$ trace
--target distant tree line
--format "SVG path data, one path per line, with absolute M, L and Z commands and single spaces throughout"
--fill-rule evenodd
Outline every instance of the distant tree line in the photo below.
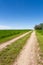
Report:
M 40 25 L 35 25 L 34 29 L 35 28 L 37 30 L 43 30 L 43 23 L 38 24 Z

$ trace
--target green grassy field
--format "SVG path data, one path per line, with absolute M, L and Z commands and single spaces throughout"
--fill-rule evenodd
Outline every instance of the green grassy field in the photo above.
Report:
M 0 30 L 0 44 L 7 41 L 16 37 L 26 32 L 31 31 L 29 30 Z
M 18 40 L 14 43 L 13 43 L 10 45 L 6 47 L 8 48 L 4 49 L 2 50 L 4 51 L 0 51 L 0 65 L 12 65 L 12 64 L 15 60 L 18 55 L 23 47 L 26 43 L 27 39 L 30 37 L 31 33 L 28 34 L 22 38 Z

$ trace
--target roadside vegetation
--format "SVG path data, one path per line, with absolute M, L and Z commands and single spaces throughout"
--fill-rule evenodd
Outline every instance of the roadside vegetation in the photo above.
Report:
M 41 56 L 40 61 L 41 59 L 40 63 L 43 65 L 43 30 L 37 30 L 36 33 L 39 44 L 40 48 L 40 58 Z
M 7 46 L 7 48 L 2 50 L 1 52 L 0 50 L 0 65 L 12 65 L 18 55 L 23 47 L 26 43 L 27 40 L 30 36 L 32 32 L 31 32 L 22 38 L 18 40 L 14 43 L 10 44 L 12 45 Z
M 0 30 L 0 44 L 2 44 L 2 43 L 12 39 L 20 35 L 29 31 L 31 30 Z
M 37 30 L 36 32 L 38 41 L 40 46 L 41 51 L 43 52 L 43 30 Z

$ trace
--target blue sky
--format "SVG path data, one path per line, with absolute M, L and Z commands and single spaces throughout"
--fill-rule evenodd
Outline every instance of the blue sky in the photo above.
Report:
M 43 23 L 43 0 L 0 0 L 0 29 L 26 29 L 33 28 L 36 24 Z

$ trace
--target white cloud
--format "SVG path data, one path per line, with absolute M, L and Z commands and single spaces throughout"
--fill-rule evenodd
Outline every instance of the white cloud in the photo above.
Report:
M 0 25 L 0 30 L 3 29 L 12 29 L 8 26 Z

